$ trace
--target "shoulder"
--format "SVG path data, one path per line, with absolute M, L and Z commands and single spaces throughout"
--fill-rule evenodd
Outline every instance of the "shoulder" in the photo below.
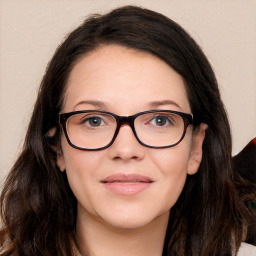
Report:
M 249 256 L 256 255 L 256 246 L 249 244 L 245 243 L 241 243 L 240 249 L 239 250 L 237 256 Z

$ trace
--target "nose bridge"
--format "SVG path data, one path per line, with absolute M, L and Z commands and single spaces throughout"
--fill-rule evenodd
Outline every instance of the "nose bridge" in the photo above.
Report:
M 118 122 L 117 133 L 112 145 L 110 148 L 109 153 L 110 151 L 110 156 L 115 159 L 121 159 L 125 160 L 132 159 L 140 159 L 144 156 L 144 151 L 143 147 L 139 142 L 135 134 L 134 126 L 133 124 L 134 120 L 134 116 L 120 116 L 122 117 L 118 117 Z M 123 126 L 124 129 L 120 130 Z M 129 132 L 129 126 L 131 130 Z
M 120 130 L 121 128 L 121 127 L 125 126 L 129 126 L 131 129 L 135 137 L 136 137 L 134 126 L 134 116 L 119 116 L 118 120 L 119 118 L 118 132 L 118 134 Z
M 133 124 L 132 126 L 133 122 L 133 116 L 120 116 L 119 118 L 120 126 L 128 125 L 129 126 L 132 128 Z
M 128 126 L 131 130 L 133 137 L 134 135 L 134 140 L 135 140 L 140 144 L 141 144 L 137 137 L 137 136 L 134 125 L 134 121 L 136 117 L 137 116 L 133 115 L 131 116 L 118 116 L 118 122 L 116 134 L 115 139 L 116 140 L 119 135 L 120 131 L 121 128 L 126 126 L 128 129 Z M 124 131 L 125 133 L 128 131 Z

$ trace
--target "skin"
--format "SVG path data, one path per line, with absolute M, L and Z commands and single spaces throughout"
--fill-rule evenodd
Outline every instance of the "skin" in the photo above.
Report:
M 72 148 L 67 142 L 63 133 L 61 139 L 61 148 L 58 154 L 57 163 L 61 171 L 66 171 L 70 186 L 78 201 L 77 226 L 78 236 L 82 245 L 86 245 L 90 255 L 162 255 L 162 250 L 170 209 L 176 202 L 183 188 L 187 175 L 196 173 L 200 165 L 202 154 L 202 147 L 206 126 L 202 125 L 195 133 L 190 125 L 182 142 L 174 147 L 163 149 L 153 149 L 142 146 L 135 138 L 129 125 L 122 127 L 114 143 L 107 149 L 96 151 L 85 151 Z M 152 109 L 164 109 L 191 113 L 183 78 L 164 62 L 156 57 L 147 53 L 140 52 L 115 45 L 101 47 L 82 57 L 74 67 L 70 75 L 62 113 L 79 110 L 104 110 L 123 116 L 130 115 Z M 120 195 L 106 189 L 100 181 L 108 176 L 117 173 L 133 173 L 145 175 L 153 181 L 149 187 L 141 192 L 134 195 Z M 97 104 L 92 104 L 87 101 L 97 101 Z

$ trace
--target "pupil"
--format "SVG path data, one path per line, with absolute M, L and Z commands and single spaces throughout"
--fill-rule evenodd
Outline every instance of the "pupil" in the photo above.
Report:
M 100 118 L 94 117 L 95 118 L 90 118 L 89 122 L 91 126 L 99 126 L 101 122 Z
M 166 118 L 164 117 L 159 116 L 158 118 L 157 116 L 156 123 L 161 126 L 162 126 L 166 124 Z

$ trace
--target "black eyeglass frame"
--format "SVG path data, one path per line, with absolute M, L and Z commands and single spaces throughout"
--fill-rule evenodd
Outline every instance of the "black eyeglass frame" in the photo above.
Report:
M 187 128 L 190 124 L 193 124 L 193 115 L 191 114 L 181 112 L 177 111 L 167 110 L 151 110 L 140 112 L 130 116 L 119 116 L 113 113 L 105 111 L 97 110 L 83 110 L 81 111 L 76 111 L 65 113 L 60 113 L 59 116 L 59 122 L 63 129 L 66 139 L 70 146 L 77 149 L 91 151 L 102 150 L 107 148 L 111 146 L 114 142 L 118 134 L 121 127 L 125 125 L 126 125 L 130 126 L 132 130 L 134 135 L 139 143 L 144 146 L 150 148 L 157 148 L 155 149 L 167 148 L 172 147 L 177 145 L 182 141 L 185 136 Z M 94 113 L 94 112 L 106 114 L 113 116 L 115 119 L 117 124 L 115 132 L 112 139 L 106 146 L 98 148 L 93 149 L 80 147 L 72 143 L 70 139 L 69 138 L 66 125 L 68 119 L 72 116 L 77 114 L 86 113 Z M 181 137 L 178 142 L 175 143 L 170 145 L 164 146 L 154 146 L 148 145 L 142 142 L 137 135 L 134 125 L 134 122 L 137 117 L 145 114 L 152 113 L 156 113 L 154 112 L 169 113 L 170 113 L 178 115 L 183 119 L 184 125 L 184 129 Z

